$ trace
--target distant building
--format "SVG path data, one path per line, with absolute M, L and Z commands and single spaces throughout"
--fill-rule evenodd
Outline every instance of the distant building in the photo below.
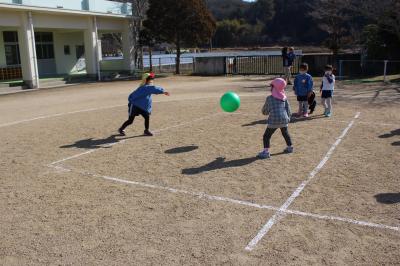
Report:
M 119 3 L 103 0 L 0 0 L 0 80 L 23 79 L 27 87 L 36 88 L 39 84 L 39 77 L 44 77 L 60 75 L 85 74 L 95 77 L 104 69 L 134 71 L 134 55 L 132 51 L 130 26 L 131 18 L 131 5 L 124 3 Z M 101 35 L 106 33 L 120 33 L 122 38 L 123 59 L 109 60 L 102 61 L 101 44 Z

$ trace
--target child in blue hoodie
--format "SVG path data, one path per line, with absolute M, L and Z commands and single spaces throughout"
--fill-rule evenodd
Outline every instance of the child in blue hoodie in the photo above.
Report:
M 153 85 L 153 81 L 155 77 L 155 73 L 145 73 L 142 78 L 142 85 L 129 95 L 128 102 L 129 100 L 128 109 L 129 117 L 127 121 L 118 129 L 120 135 L 125 136 L 124 129 L 128 126 L 132 124 L 136 116 L 142 115 L 145 120 L 145 126 L 144 135 L 149 136 L 154 136 L 149 130 L 150 119 L 150 115 L 152 110 L 152 94 L 163 94 L 169 97 L 170 93 L 164 91 L 164 89 Z
M 295 95 L 297 96 L 297 100 L 299 103 L 299 110 L 297 115 L 299 116 L 308 117 L 308 96 L 312 93 L 313 89 L 313 81 L 312 76 L 307 73 L 308 69 L 308 64 L 303 62 L 300 66 L 300 74 L 298 74 L 295 78 L 294 83 L 294 87 Z

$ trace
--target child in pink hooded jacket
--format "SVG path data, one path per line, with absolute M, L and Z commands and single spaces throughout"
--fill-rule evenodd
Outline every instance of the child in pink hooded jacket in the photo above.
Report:
M 262 113 L 269 116 L 267 122 L 268 125 L 263 137 L 264 150 L 258 154 L 259 159 L 263 159 L 270 158 L 270 154 L 269 150 L 270 146 L 270 140 L 275 131 L 279 128 L 286 142 L 287 148 L 283 151 L 286 153 L 292 153 L 293 151 L 292 143 L 291 138 L 288 131 L 288 125 L 290 121 L 291 113 L 290 106 L 285 93 L 285 89 L 287 84 L 285 80 L 281 78 L 277 78 L 272 81 L 271 86 L 271 95 L 266 98 L 266 101 L 262 109 Z

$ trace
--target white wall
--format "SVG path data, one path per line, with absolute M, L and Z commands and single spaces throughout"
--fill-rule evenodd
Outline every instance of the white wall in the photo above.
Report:
M 0 10 L 0 26 L 18 27 L 21 25 L 20 14 L 19 12 L 14 12 L 6 10 Z
M 6 65 L 5 51 L 3 37 L 3 31 L 0 30 L 0 67 L 5 67 Z
M 87 16 L 78 16 L 58 14 L 56 15 L 40 13 L 33 13 L 33 21 L 34 27 L 43 28 L 47 28 L 70 29 L 87 29 Z
M 71 74 L 86 73 L 86 69 L 83 68 L 84 64 L 84 60 L 76 60 L 76 45 L 84 45 L 84 37 L 83 30 L 79 32 L 53 32 L 54 42 L 54 48 L 57 70 L 57 74 Z M 64 45 L 70 45 L 70 55 L 64 55 Z

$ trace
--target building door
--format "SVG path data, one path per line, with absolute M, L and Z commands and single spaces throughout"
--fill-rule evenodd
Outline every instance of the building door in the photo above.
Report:
M 52 32 L 35 32 L 36 50 L 37 59 L 39 76 L 49 76 L 57 74 L 54 52 L 53 36 Z

